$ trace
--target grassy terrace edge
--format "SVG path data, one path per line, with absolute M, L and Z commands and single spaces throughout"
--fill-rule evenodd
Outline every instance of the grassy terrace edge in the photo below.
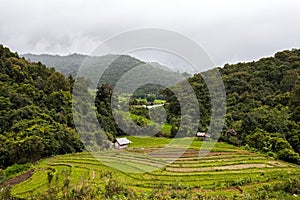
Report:
M 193 194 L 198 194 L 207 195 L 213 198 L 221 195 L 225 198 L 233 198 L 233 196 L 243 199 L 247 194 L 251 195 L 256 193 L 257 188 L 275 185 L 284 181 L 300 178 L 300 169 L 298 165 L 291 164 L 258 154 L 224 143 L 216 143 L 211 153 L 206 157 L 198 157 L 195 153 L 203 143 L 202 141 L 194 140 L 187 151 L 189 152 L 186 156 L 178 158 L 175 162 L 167 165 L 156 171 L 140 173 L 126 173 L 109 167 L 97 160 L 88 152 L 55 156 L 40 161 L 33 166 L 35 172 L 32 177 L 21 183 L 16 185 L 12 189 L 12 195 L 16 197 L 28 198 L 32 195 L 37 195 L 40 193 L 44 193 L 51 187 L 63 188 L 65 183 L 66 179 L 70 180 L 68 187 L 75 188 L 83 182 L 105 189 L 108 181 L 113 178 L 120 184 L 140 193 L 150 193 L 154 190 L 161 190 L 162 193 L 173 191 L 189 191 Z M 128 151 L 135 151 L 142 148 L 149 151 L 154 151 L 168 144 L 172 140 L 165 138 L 137 137 L 129 136 L 129 139 L 133 142 Z M 147 164 L 140 161 L 145 153 L 140 153 L 142 157 L 132 158 L 127 164 L 124 160 L 122 151 L 115 151 L 110 155 L 106 152 L 101 156 L 105 156 L 105 161 L 115 162 L 117 167 L 120 161 L 123 167 L 135 167 L 142 170 Z M 53 179 L 50 184 L 48 172 L 53 172 Z M 295 198 L 291 194 L 288 198 Z M 186 140 L 184 138 L 176 140 Z

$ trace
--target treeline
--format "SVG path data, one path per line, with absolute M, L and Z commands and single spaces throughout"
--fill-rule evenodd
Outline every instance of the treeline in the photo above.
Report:
M 82 151 L 83 146 L 74 128 L 72 113 L 72 98 L 71 94 L 72 86 L 74 81 L 72 77 L 67 77 L 51 68 L 46 68 L 46 66 L 40 63 L 31 63 L 20 57 L 15 53 L 10 52 L 10 50 L 0 45 L 0 142 L 0 168 L 4 168 L 14 163 L 34 162 L 43 157 L 60 154 Z

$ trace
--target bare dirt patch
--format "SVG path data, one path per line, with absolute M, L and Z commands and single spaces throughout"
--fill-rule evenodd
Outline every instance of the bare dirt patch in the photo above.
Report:
M 95 176 L 96 176 L 94 168 L 92 171 L 92 175 L 91 180 L 94 180 Z
M 34 173 L 34 169 L 32 169 L 30 170 L 25 173 L 10 179 L 3 182 L 3 183 L 0 187 L 1 188 L 7 187 L 8 186 L 12 186 L 20 183 L 26 180 L 31 177 Z
M 234 170 L 244 169 L 255 168 L 265 168 L 272 167 L 272 166 L 265 164 L 242 164 L 238 165 L 231 165 L 223 166 L 211 167 L 193 168 L 177 168 L 167 167 L 166 170 L 172 172 L 204 172 L 209 171 Z
M 192 159 L 196 157 L 203 157 L 202 154 L 199 154 L 199 151 L 195 150 L 191 150 L 187 151 L 182 154 L 180 153 L 182 152 L 175 152 L 177 151 L 169 152 L 161 152 L 148 154 L 155 157 L 178 157 L 180 154 L 180 158 L 185 158 Z M 204 156 L 213 156 L 228 155 L 232 155 L 237 153 L 235 152 L 209 152 Z
M 282 162 L 277 161 L 273 160 L 275 161 L 268 161 L 267 164 L 269 164 L 275 167 L 288 167 L 288 164 L 286 164 Z

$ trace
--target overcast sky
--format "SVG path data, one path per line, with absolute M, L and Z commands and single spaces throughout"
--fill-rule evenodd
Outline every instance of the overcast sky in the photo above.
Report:
M 280 50 L 300 47 L 300 1 L 296 0 L 210 0 L 204 1 L 194 0 L 85 0 L 0 0 L 0 42 L 14 51 L 21 53 L 48 53 L 65 55 L 74 52 L 88 54 L 104 40 L 118 33 L 134 29 L 147 27 L 169 29 L 188 36 L 202 46 L 217 65 L 221 65 L 243 61 L 255 60 L 261 57 L 271 55 Z

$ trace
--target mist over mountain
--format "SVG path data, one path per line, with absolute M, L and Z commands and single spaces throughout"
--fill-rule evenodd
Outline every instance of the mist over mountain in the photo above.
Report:
M 157 62 L 153 62 L 147 63 L 128 55 L 112 55 L 112 54 L 101 56 L 92 56 L 77 54 L 71 54 L 66 56 L 42 54 L 41 55 L 29 54 L 23 54 L 22 56 L 33 62 L 40 62 L 49 67 L 53 67 L 58 71 L 68 76 L 69 75 L 83 77 L 91 81 L 92 85 L 96 87 L 102 84 L 109 84 L 113 86 L 123 77 L 123 84 L 119 84 L 120 90 L 127 92 L 133 88 L 138 88 L 139 84 L 147 82 L 152 83 L 158 83 L 153 79 L 160 80 L 160 82 L 157 86 L 146 89 L 147 93 L 157 93 L 164 85 L 168 85 L 172 82 L 173 84 L 190 76 L 188 73 L 181 73 L 161 64 Z
M 112 62 L 115 59 L 120 57 L 122 58 L 126 57 L 130 60 L 134 61 L 138 61 L 141 64 L 149 63 L 154 68 L 170 72 L 177 72 L 175 71 L 185 72 L 185 70 L 178 70 L 168 66 L 160 64 L 159 62 L 145 62 L 132 56 L 124 55 L 114 55 L 94 56 L 90 56 L 76 53 L 64 56 L 59 55 L 41 54 L 37 54 L 25 53 L 27 54 L 20 54 L 28 60 L 34 62 L 40 62 L 48 66 L 49 67 L 54 67 L 56 70 L 61 72 L 67 75 L 71 74 L 72 75 L 76 75 L 77 72 L 81 65 L 84 61 L 87 58 L 92 59 L 97 63 L 99 67 L 104 67 L 105 64 L 108 64 L 108 62 Z

